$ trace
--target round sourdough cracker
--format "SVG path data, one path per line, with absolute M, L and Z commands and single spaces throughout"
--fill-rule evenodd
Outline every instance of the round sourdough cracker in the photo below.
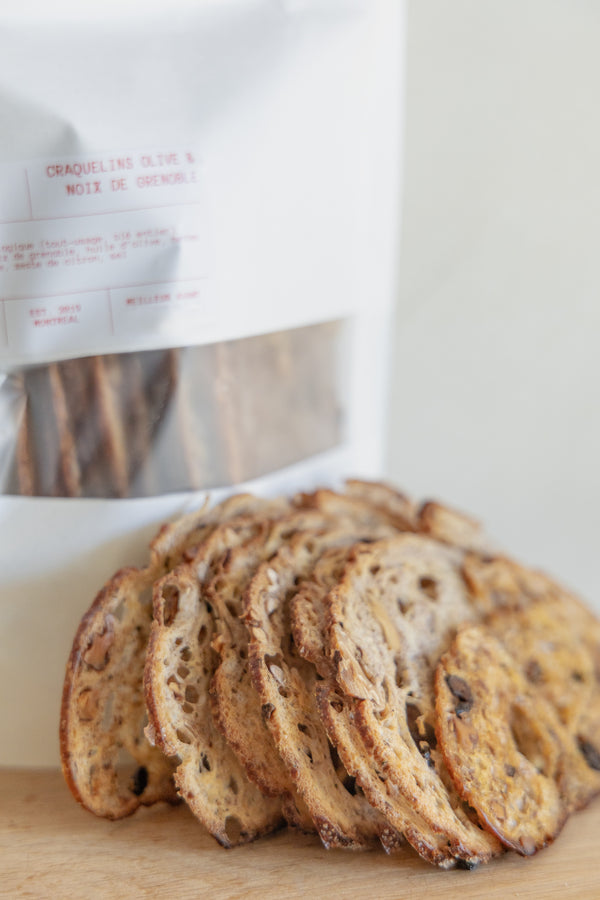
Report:
M 486 620 L 487 627 L 502 643 L 534 695 L 539 695 L 554 708 L 563 726 L 564 754 L 559 786 L 570 811 L 581 808 L 600 792 L 600 672 L 597 667 L 597 656 L 600 652 L 600 622 L 574 597 L 556 593 L 523 609 L 501 610 L 490 615 Z
M 143 735 L 146 719 L 143 686 L 143 676 L 146 648 L 152 621 L 152 584 L 175 565 L 216 527 L 219 522 L 237 514 L 265 508 L 265 502 L 246 494 L 231 498 L 210 510 L 203 508 L 161 528 L 150 547 L 150 561 L 145 569 L 128 568 L 117 573 L 100 592 L 79 625 L 68 662 L 63 689 L 60 725 L 60 748 L 63 773 L 73 796 L 95 815 L 116 819 L 132 814 L 139 806 L 161 801 L 177 802 L 172 776 L 173 766 L 160 751 L 150 746 Z
M 564 589 L 544 573 L 521 565 L 513 560 L 504 556 L 467 553 L 463 563 L 463 574 L 471 592 L 476 599 L 479 607 L 484 612 L 490 612 L 497 609 L 522 608 L 560 593 L 566 593 Z
M 366 751 L 365 762 L 371 776 L 384 778 L 388 792 L 402 795 L 418 818 L 424 820 L 430 829 L 445 836 L 448 858 L 455 857 L 469 867 L 488 860 L 500 852 L 500 844 L 473 821 L 454 789 L 434 737 L 433 678 L 436 661 L 449 644 L 458 625 L 479 617 L 461 574 L 462 552 L 420 535 L 402 535 L 355 550 L 338 585 L 328 594 L 328 653 L 341 693 L 349 698 L 354 730 L 358 731 Z
M 212 605 L 204 590 L 218 570 L 222 559 L 239 547 L 248 547 L 261 536 L 268 523 L 266 517 L 269 512 L 274 521 L 290 508 L 274 500 L 258 508 L 256 514 L 235 517 L 217 527 L 198 548 L 192 561 L 177 568 L 154 585 L 154 616 L 148 647 L 144 677 L 145 692 L 149 723 L 146 733 L 167 755 L 177 759 L 175 778 L 178 790 L 192 811 L 223 846 L 229 847 L 250 841 L 277 828 L 283 822 L 281 798 L 268 797 L 249 781 L 239 760 L 217 727 L 212 715 L 209 691 L 218 659 L 211 645 L 216 631 Z M 260 715 L 257 704 L 248 714 Z
M 478 521 L 457 510 L 443 505 L 436 501 L 426 501 L 420 507 L 415 518 L 415 531 L 429 536 L 441 542 L 480 554 L 490 553 L 493 549 L 491 542 Z
M 564 769 L 560 784 L 570 810 L 581 808 L 600 791 L 600 622 L 575 595 L 544 573 L 527 568 L 505 557 L 484 557 L 468 554 L 464 563 L 464 574 L 481 608 L 490 611 L 489 626 L 500 639 L 531 686 L 555 708 L 570 737 L 566 738 Z
M 354 517 L 340 518 L 336 529 L 324 534 L 297 534 L 271 559 L 260 567 L 245 596 L 245 616 L 250 632 L 249 656 L 252 679 L 261 699 L 263 714 L 281 756 L 293 776 L 297 789 L 308 807 L 324 846 L 357 849 L 370 846 L 379 836 L 390 849 L 398 844 L 402 839 L 356 789 L 332 751 L 318 713 L 315 695 L 316 669 L 297 653 L 290 638 L 290 600 L 296 591 L 298 580 L 309 574 L 317 559 L 330 548 L 350 545 L 361 538 L 390 533 L 389 526 L 368 508 L 354 503 Z
M 373 766 L 370 759 L 372 744 L 365 742 L 355 720 L 354 713 L 357 705 L 353 699 L 344 695 L 334 681 L 328 678 L 316 683 L 316 698 L 320 716 L 332 745 L 336 748 L 345 769 L 354 779 L 371 805 L 383 815 L 388 823 L 388 830 L 380 835 L 383 846 L 388 851 L 398 845 L 398 835 L 402 835 L 423 859 L 443 869 L 450 869 L 461 863 L 452 853 L 445 835 L 437 832 L 415 812 L 409 799 L 400 794 L 388 777 L 385 767 Z
M 562 764 L 561 724 L 552 707 L 539 696 L 533 694 L 508 653 L 484 626 L 470 626 L 461 630 L 452 645 L 439 662 L 435 678 L 437 726 L 436 732 L 448 769 L 461 796 L 475 810 L 485 826 L 508 847 L 523 855 L 530 855 L 551 843 L 559 833 L 569 813 L 555 781 Z
M 366 762 L 368 753 L 355 725 L 351 699 L 341 695 L 335 681 L 335 669 L 325 653 L 326 596 L 340 579 L 354 547 L 346 547 L 328 549 L 321 557 L 310 575 L 302 581 L 297 593 L 291 600 L 292 631 L 295 645 L 300 655 L 314 664 L 322 680 L 315 684 L 317 707 L 329 739 L 345 770 L 346 776 L 352 778 L 373 808 L 379 811 L 389 824 L 379 835 L 384 849 L 389 852 L 399 845 L 400 833 L 423 858 L 443 868 L 452 868 L 457 862 L 449 851 L 447 840 L 438 834 L 420 817 L 415 813 L 407 800 L 395 791 L 388 792 L 386 788 L 387 780 L 380 771 L 373 773 Z
M 271 734 L 262 717 L 259 699 L 251 680 L 248 662 L 248 630 L 241 618 L 243 610 L 243 595 L 260 564 L 271 557 L 299 531 L 322 532 L 335 526 L 335 521 L 313 510 L 297 511 L 276 521 L 265 520 L 264 527 L 250 543 L 241 545 L 228 552 L 215 564 L 210 580 L 205 584 L 203 595 L 212 608 L 214 620 L 214 634 L 212 645 L 218 657 L 210 688 L 211 709 L 216 724 L 244 767 L 248 778 L 259 786 L 264 793 L 274 796 L 296 793 L 293 782 L 276 749 Z

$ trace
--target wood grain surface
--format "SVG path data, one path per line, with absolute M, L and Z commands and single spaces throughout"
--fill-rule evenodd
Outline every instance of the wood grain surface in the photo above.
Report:
M 555 844 L 531 859 L 523 859 L 512 853 L 476 871 L 438 872 L 407 849 L 388 857 L 381 851 L 357 853 L 324 850 L 315 838 L 285 831 L 229 852 L 218 846 L 183 806 L 172 808 L 161 805 L 143 810 L 120 822 L 101 821 L 79 807 L 70 795 L 58 771 L 45 772 L 0 770 L 0 896 L 10 898 L 87 898 L 217 898 L 279 898 L 368 898 L 374 900 L 413 898 L 420 900 L 483 898 L 579 898 L 600 898 L 600 861 L 597 846 L 600 836 L 600 800 L 572 818 Z

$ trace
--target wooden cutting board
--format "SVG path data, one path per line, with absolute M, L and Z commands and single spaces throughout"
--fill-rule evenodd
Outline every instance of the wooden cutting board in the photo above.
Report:
M 381 851 L 358 853 L 324 850 L 315 838 L 284 831 L 250 845 L 226 852 L 212 840 L 184 806 L 169 808 L 162 806 L 142 810 L 128 819 L 113 823 L 95 818 L 77 805 L 68 792 L 59 773 L 0 770 L 0 897 L 93 900 L 100 898 L 217 898 L 278 898 L 343 898 L 445 900 L 476 898 L 528 898 L 594 900 L 600 898 L 600 800 L 572 818 L 555 844 L 532 859 L 523 859 L 511 853 L 476 871 L 439 872 L 407 849 L 388 857 Z

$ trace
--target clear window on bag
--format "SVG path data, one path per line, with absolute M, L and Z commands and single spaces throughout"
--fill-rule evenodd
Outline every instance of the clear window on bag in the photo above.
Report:
M 0 388 L 0 415 L 4 425 L 0 445 L 0 493 L 31 496 L 107 498 L 141 497 L 241 483 L 292 464 L 339 445 L 343 436 L 344 412 L 339 374 L 344 322 L 333 322 L 209 345 L 80 358 L 21 368 L 7 374 Z

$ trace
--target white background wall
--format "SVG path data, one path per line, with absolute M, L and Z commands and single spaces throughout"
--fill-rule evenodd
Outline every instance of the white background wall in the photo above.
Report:
M 388 475 L 415 494 L 439 496 L 480 516 L 498 541 L 524 560 L 545 567 L 586 595 L 600 611 L 600 350 L 600 2 L 578 0 L 409 0 L 406 132 L 401 273 L 393 358 Z

